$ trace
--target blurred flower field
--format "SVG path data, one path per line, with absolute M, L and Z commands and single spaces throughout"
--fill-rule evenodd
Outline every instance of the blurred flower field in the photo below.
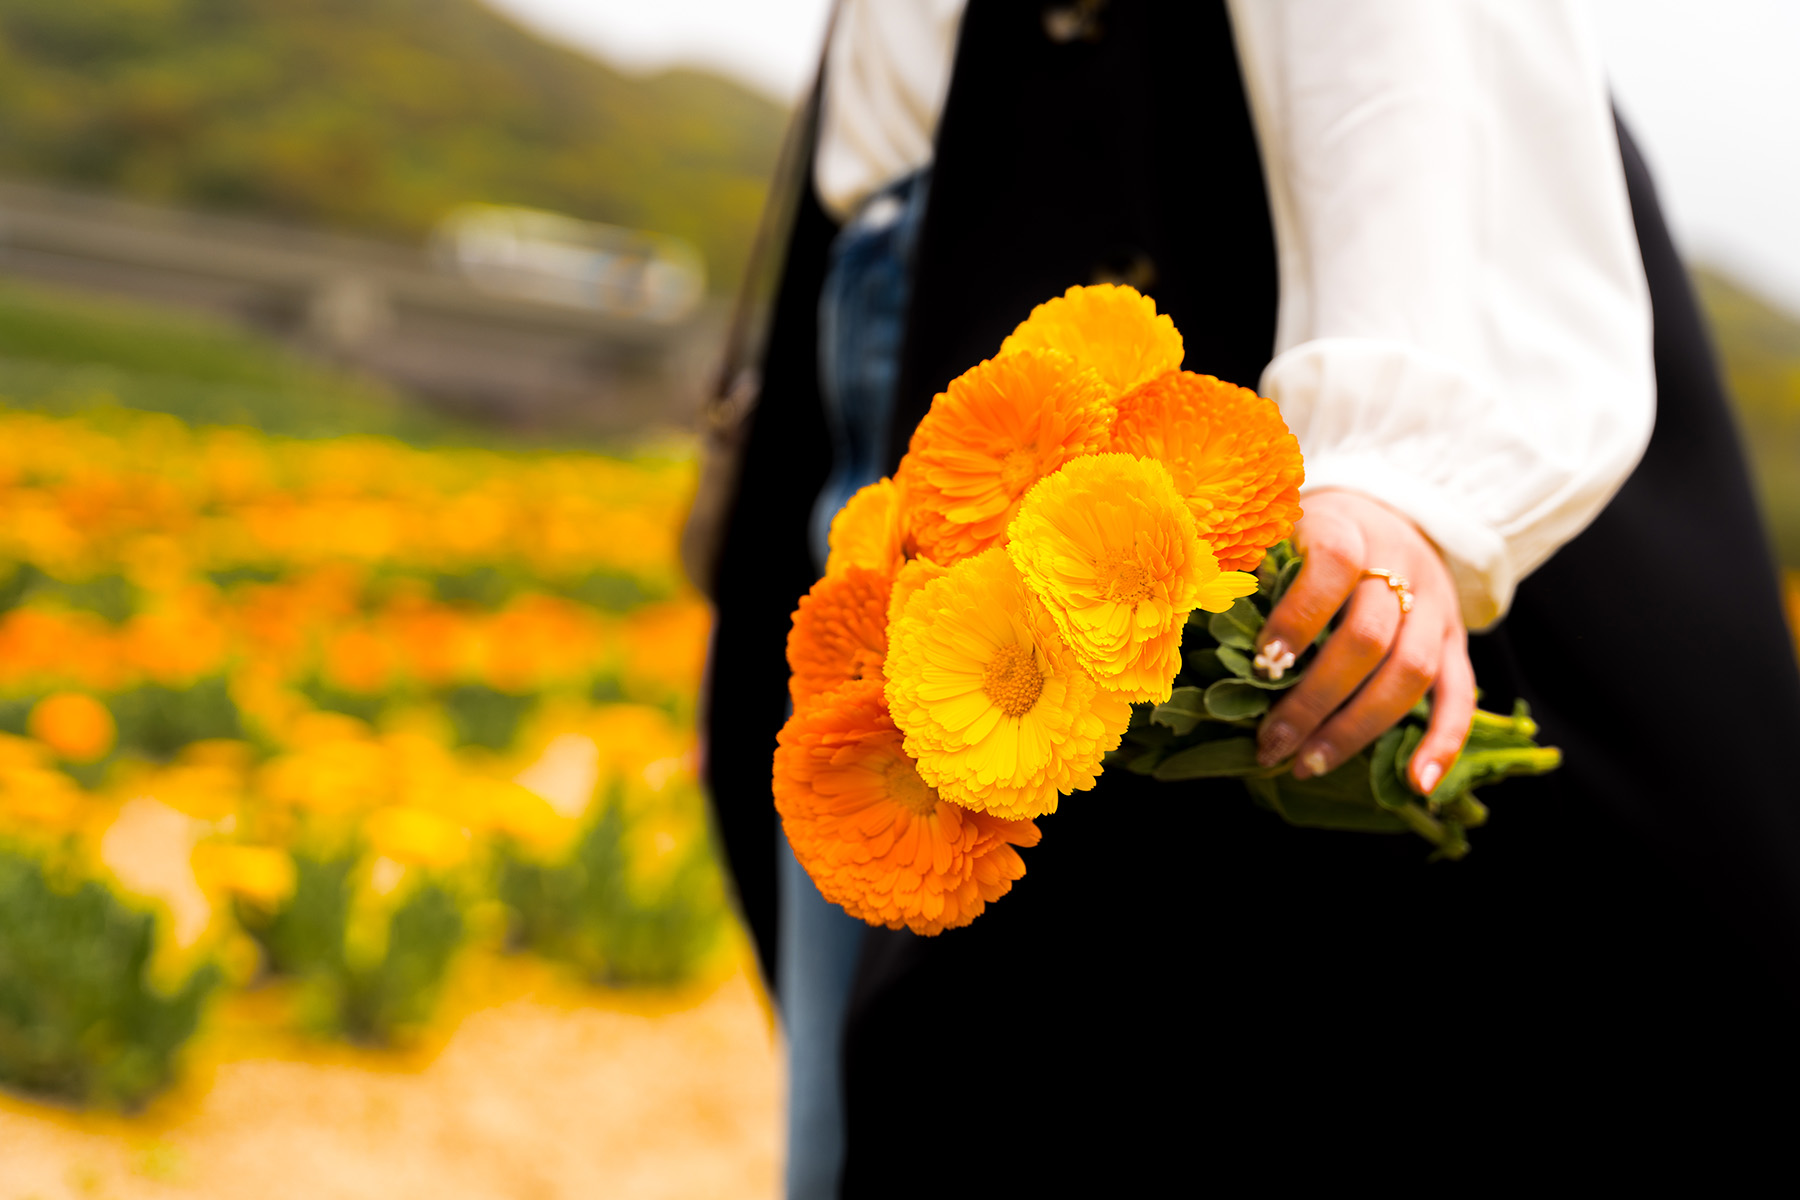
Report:
M 669 987 L 713 972 L 734 946 L 695 773 L 692 719 L 708 624 L 707 607 L 680 582 L 673 541 L 693 469 L 681 447 L 624 456 L 417 448 L 380 438 L 290 439 L 243 429 L 193 427 L 165 414 L 103 408 L 66 416 L 0 409 L 0 764 L 0 1084 L 65 1103 L 131 1111 L 178 1078 L 183 1048 L 226 992 L 268 990 L 287 1031 L 324 1042 L 403 1047 L 429 1023 L 459 956 L 528 954 L 594 984 Z

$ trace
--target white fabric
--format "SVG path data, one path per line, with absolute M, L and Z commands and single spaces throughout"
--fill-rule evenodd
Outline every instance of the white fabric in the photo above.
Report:
M 814 185 L 825 209 L 840 221 L 847 219 L 870 194 L 931 161 L 935 133 L 947 92 L 965 0 L 843 0 L 836 15 L 827 52 Z
M 1559 0 L 1229 0 L 1233 27 L 1265 165 L 1278 241 L 1281 295 L 1276 354 L 1261 382 L 1297 435 L 1306 459 L 1306 490 L 1344 487 L 1375 497 L 1408 515 L 1440 548 L 1455 575 L 1467 624 L 1479 630 L 1504 615 L 1517 582 L 1590 522 L 1628 476 L 1647 444 L 1655 413 L 1650 310 L 1602 67 L 1581 9 Z
M 1280 405 L 1306 456 L 1307 491 L 1343 487 L 1375 497 L 1409 516 L 1441 550 L 1456 579 L 1466 623 L 1479 630 L 1504 615 L 1518 581 L 1592 521 L 1640 459 L 1655 416 L 1650 314 L 1605 82 L 1593 39 L 1574 0 L 1228 0 L 1260 145 L 1277 233 L 1281 281 L 1276 355 L 1260 384 Z M 844 0 L 829 48 L 816 179 L 821 198 L 840 218 L 881 186 L 929 161 L 965 0 Z

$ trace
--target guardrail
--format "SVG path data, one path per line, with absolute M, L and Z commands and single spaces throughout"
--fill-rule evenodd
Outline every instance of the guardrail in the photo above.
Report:
M 380 377 L 445 408 L 519 424 L 574 424 L 601 429 L 689 422 L 697 405 L 699 381 L 723 320 L 718 302 L 707 302 L 681 321 L 640 319 L 484 290 L 436 268 L 426 248 L 152 205 L 16 182 L 0 182 L 0 273 L 217 313 Z

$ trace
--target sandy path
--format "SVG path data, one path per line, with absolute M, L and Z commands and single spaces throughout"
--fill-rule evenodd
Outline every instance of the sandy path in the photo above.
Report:
M 266 1032 L 280 1017 L 278 993 L 235 996 L 214 1013 L 183 1085 L 136 1118 L 74 1114 L 0 1094 L 0 1200 L 182 1197 L 331 1200 L 551 1198 L 770 1198 L 777 1192 L 779 1076 L 767 1012 L 741 969 L 713 989 L 661 1002 L 575 988 L 529 960 L 470 967 L 447 1011 L 437 1045 L 398 1055 L 331 1047 Z

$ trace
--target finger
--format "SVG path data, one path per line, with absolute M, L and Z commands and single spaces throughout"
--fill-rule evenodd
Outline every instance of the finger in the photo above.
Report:
M 1454 761 L 1467 737 L 1476 703 L 1475 675 L 1468 657 L 1466 633 L 1458 623 L 1446 637 L 1442 649 L 1438 674 L 1433 690 L 1433 710 L 1426 734 L 1412 757 L 1408 774 L 1413 787 L 1422 794 L 1429 794 Z
M 1352 522 L 1328 518 L 1322 528 L 1316 527 L 1307 541 L 1302 569 L 1257 636 L 1257 649 L 1273 661 L 1288 653 L 1297 656 L 1306 650 L 1353 593 L 1361 579 L 1366 550 L 1362 530 Z
M 1389 653 L 1361 690 L 1300 747 L 1296 777 L 1324 774 L 1348 760 L 1396 724 L 1429 691 L 1439 671 L 1445 647 L 1441 609 L 1427 600 L 1405 615 Z
M 1303 680 L 1289 691 L 1261 725 L 1258 736 L 1258 760 L 1265 765 L 1273 765 L 1291 756 L 1362 683 L 1386 656 L 1400 625 L 1400 606 L 1384 581 L 1372 580 L 1356 590 L 1342 622 L 1328 640 Z M 1296 767 L 1297 779 L 1306 775 Z

